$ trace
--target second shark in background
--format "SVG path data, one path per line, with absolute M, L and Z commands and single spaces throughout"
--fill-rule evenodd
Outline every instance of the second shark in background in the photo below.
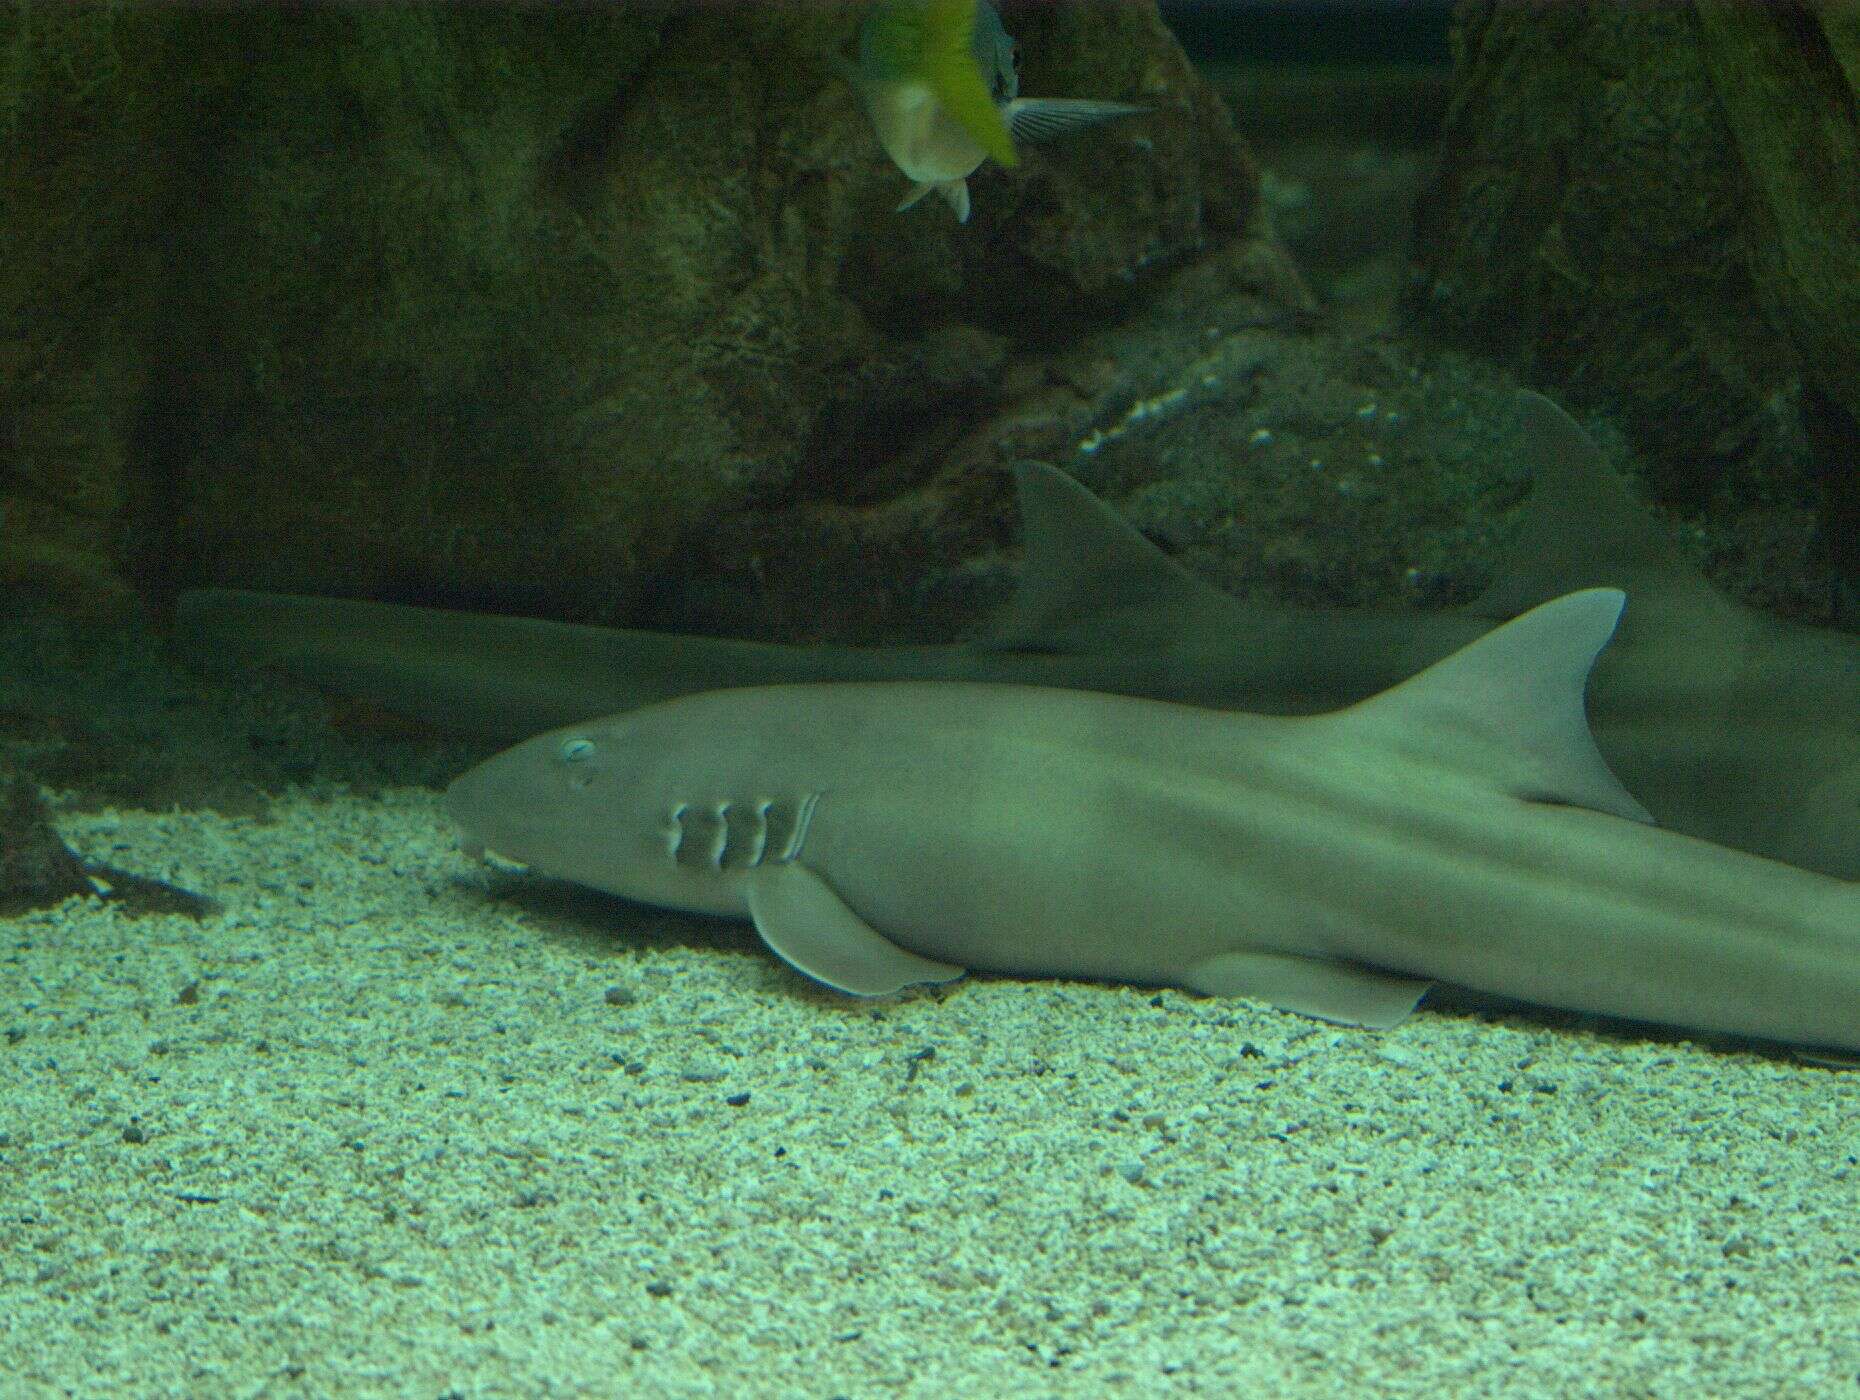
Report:
M 1542 395 L 1523 393 L 1520 405 L 1535 489 L 1507 563 L 1483 598 L 1467 609 L 1431 614 L 1304 611 L 1245 603 L 1195 579 L 1070 477 L 1038 463 L 1016 469 L 1026 542 L 1022 582 L 1001 626 L 977 644 L 919 647 L 780 646 L 338 600 L 213 590 L 182 595 L 181 644 L 198 657 L 276 666 L 298 677 L 501 742 L 694 691 L 792 681 L 944 679 L 1062 686 L 1272 713 L 1307 713 L 1346 706 L 1402 681 L 1536 603 L 1588 586 L 1622 586 L 1630 598 L 1621 625 L 1592 674 L 1588 710 L 1598 745 L 1614 773 L 1665 827 L 1845 879 L 1860 878 L 1860 638 L 1782 621 L 1728 599 L 1707 582 L 1574 422 Z

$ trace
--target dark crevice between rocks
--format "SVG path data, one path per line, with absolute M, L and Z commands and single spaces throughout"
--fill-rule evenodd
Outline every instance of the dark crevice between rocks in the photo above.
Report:
M 122 871 L 105 863 L 85 860 L 67 848 L 52 826 L 36 784 L 14 770 L 0 768 L 0 918 L 53 906 L 77 894 L 119 903 L 130 914 L 180 914 L 200 920 L 218 909 L 214 901 L 164 882 Z

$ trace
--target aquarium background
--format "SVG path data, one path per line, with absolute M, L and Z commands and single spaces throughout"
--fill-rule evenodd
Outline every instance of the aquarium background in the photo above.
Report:
M 1449 60 L 1447 36 L 1453 6 L 1432 1 L 1379 0 L 1375 3 L 1245 3 L 1241 0 L 1177 0 L 1160 5 L 1161 14 L 1190 56 L 1199 62 L 1242 59 L 1264 63 L 1375 64 L 1387 63 L 1444 64 Z
M 457 776 L 564 702 L 779 678 L 780 666 L 1023 665 L 1063 679 L 1068 643 L 1096 639 L 1095 675 L 1169 654 L 1152 612 L 1091 617 L 1092 601 L 1207 600 L 1218 639 L 1164 679 L 1208 679 L 1209 654 L 1260 658 L 1248 637 L 1445 635 L 1519 562 L 1543 463 L 1517 395 L 1529 386 L 1569 410 L 1614 484 L 1555 568 L 1629 558 L 1667 606 L 1643 692 L 1662 721 L 1729 677 L 1751 770 L 1703 808 L 1784 815 L 1763 839 L 1817 839 L 1835 877 L 1860 753 L 1854 629 L 1860 542 L 1853 27 L 1838 6 L 1003 4 L 1025 94 L 1139 102 L 1151 110 L 975 171 L 969 221 L 911 189 L 829 56 L 854 53 L 858 7 L 649 3 L 576 7 L 45 5 L 0 6 L 0 1391 L 0 1395 L 169 1395 L 1743 1394 L 1829 1396 L 1860 1374 L 1854 1077 L 1775 1046 L 1439 990 L 1403 1025 L 1378 1033 L 1170 987 L 989 974 L 873 1001 L 838 997 L 793 972 L 740 920 L 689 916 L 466 858 L 441 793 Z M 1047 560 L 1085 575 L 1069 614 L 1017 608 L 1037 530 L 1016 484 L 1033 461 L 1078 483 L 1097 535 L 1049 533 Z M 1768 762 L 1757 738 L 1782 729 L 1825 786 Z M 1360 675 L 1355 644 L 1305 653 Z

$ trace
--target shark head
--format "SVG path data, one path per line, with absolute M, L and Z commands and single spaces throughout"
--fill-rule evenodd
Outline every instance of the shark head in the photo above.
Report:
M 743 881 L 748 872 L 799 858 L 819 794 L 780 779 L 763 760 L 772 739 L 764 727 L 735 724 L 719 708 L 744 691 L 724 691 L 672 701 L 552 731 L 497 754 L 455 780 L 445 798 L 468 854 L 492 853 L 540 873 L 639 901 L 700 912 L 741 915 L 745 904 Z M 784 739 L 777 722 L 772 742 Z
M 650 781 L 644 765 L 635 758 L 646 751 L 629 744 L 628 726 L 615 719 L 558 730 L 527 740 L 474 767 L 452 783 L 445 796 L 448 811 L 461 830 L 463 847 L 474 856 L 489 852 L 554 876 L 583 881 L 595 865 L 595 831 L 604 854 L 615 846 L 615 815 L 640 802 L 641 789 Z M 639 844 L 641 856 L 650 855 L 646 821 L 629 822 L 622 845 Z
M 654 707 L 545 733 L 497 754 L 458 778 L 447 791 L 446 803 L 468 855 L 492 854 L 540 873 L 641 901 L 711 912 L 730 912 L 736 907 L 703 869 L 678 860 L 682 826 L 667 764 L 680 751 Z

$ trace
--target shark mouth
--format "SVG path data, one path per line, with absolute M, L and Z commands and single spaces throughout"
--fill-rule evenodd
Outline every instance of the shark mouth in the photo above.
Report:
M 531 868 L 527 863 L 509 858 L 492 849 L 486 847 L 483 842 L 475 838 L 467 836 L 460 839 L 459 848 L 466 858 L 482 865 L 496 872 L 514 874 L 528 873 Z

